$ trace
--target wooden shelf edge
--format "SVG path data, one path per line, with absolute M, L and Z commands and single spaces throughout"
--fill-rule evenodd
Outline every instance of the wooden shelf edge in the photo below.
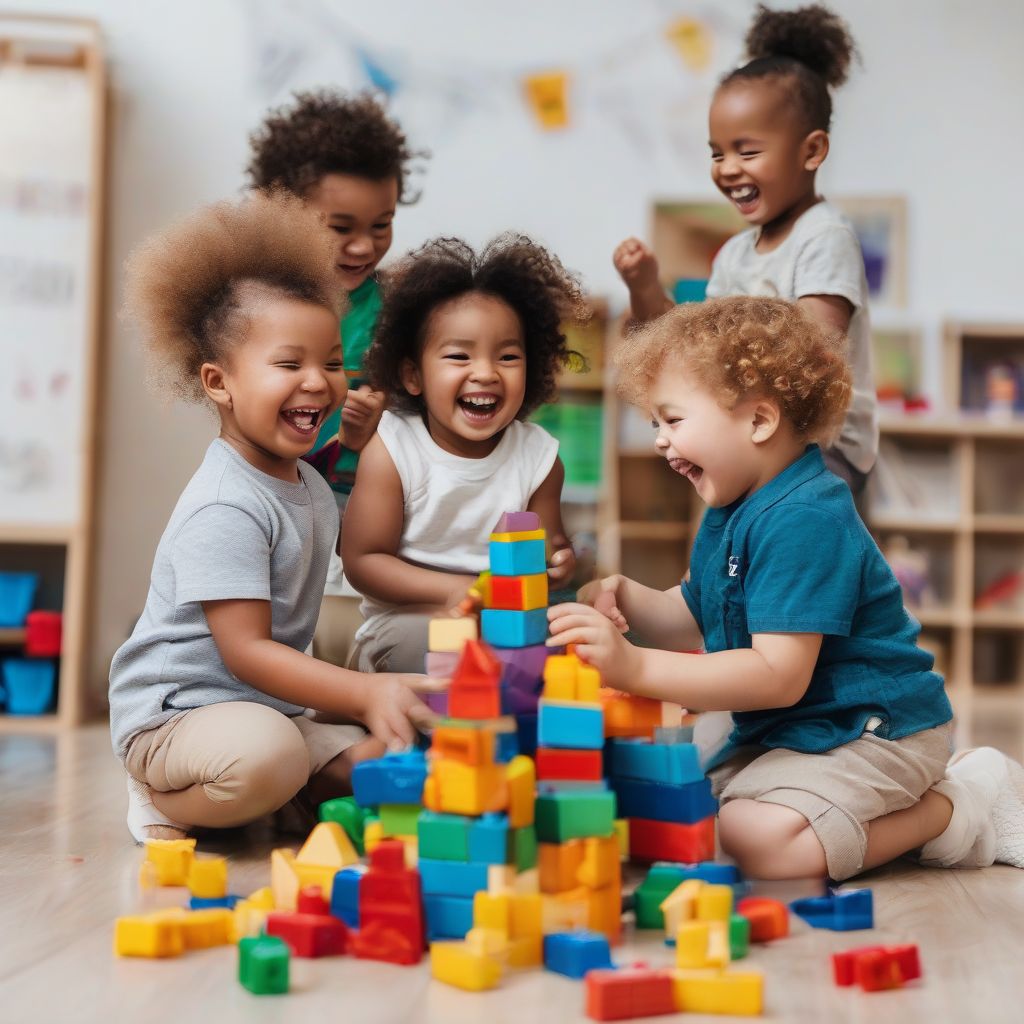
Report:
M 54 734 L 62 731 L 67 728 L 57 713 L 53 713 L 41 715 L 9 715 L 5 713 L 0 713 L 0 735 L 9 734 Z
M 868 525 L 870 529 L 888 532 L 895 531 L 915 533 L 955 533 L 966 528 L 967 524 L 961 520 L 940 520 L 932 521 L 908 515 L 869 515 Z

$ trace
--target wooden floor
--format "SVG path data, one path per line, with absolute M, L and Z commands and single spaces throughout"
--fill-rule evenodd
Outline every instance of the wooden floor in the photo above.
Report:
M 236 982 L 236 949 L 217 948 L 162 962 L 117 959 L 110 951 L 114 918 L 156 905 L 154 899 L 181 903 L 181 890 L 164 890 L 146 900 L 135 883 L 141 853 L 132 843 L 124 824 L 125 792 L 120 768 L 111 754 L 105 727 L 93 726 L 66 737 L 0 736 L 0 942 L 0 1020 L 7 1024 L 127 1021 L 139 1024 L 198 1020 L 229 1024 L 237 1021 L 380 1022 L 424 1021 L 454 1024 L 583 1020 L 583 985 L 539 969 L 506 976 L 499 989 L 483 994 L 464 993 L 431 981 L 426 963 L 408 969 L 349 959 L 293 960 L 293 992 L 283 997 L 253 997 Z M 843 934 L 806 929 L 796 920 L 791 938 L 755 949 L 743 964 L 764 970 L 767 1019 L 821 1024 L 839 1021 L 910 1024 L 918 1022 L 1024 1022 L 1024 871 L 1001 867 L 971 872 L 927 870 L 900 863 L 863 879 L 875 892 L 877 930 Z M 866 944 L 919 943 L 926 978 L 905 990 L 870 995 L 836 988 L 830 979 L 829 952 Z M 252 829 L 217 843 L 200 843 L 200 848 L 230 855 L 232 891 L 244 893 L 268 883 L 271 836 Z M 650 932 L 629 932 L 615 959 L 671 965 L 672 953 Z M 760 891 L 789 898 L 799 887 L 784 893 L 761 886 Z M 722 1020 L 688 1015 L 690 1021 Z

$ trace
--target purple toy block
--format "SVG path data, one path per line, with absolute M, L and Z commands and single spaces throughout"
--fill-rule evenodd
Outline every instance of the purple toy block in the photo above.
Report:
M 454 674 L 456 667 L 461 656 L 461 652 L 427 652 L 425 660 L 425 673 L 429 676 L 440 678 L 449 678 Z
M 548 655 L 562 653 L 562 648 L 549 648 L 542 644 L 517 648 L 493 648 L 494 652 L 503 664 L 502 683 L 509 688 L 535 695 L 542 689 L 544 666 Z
M 491 533 L 506 533 L 529 532 L 541 529 L 540 517 L 535 513 L 526 511 L 507 512 L 502 515 L 493 529 Z
M 422 698 L 429 708 L 437 714 L 443 716 L 447 716 L 448 712 L 448 691 L 427 693 L 422 694 Z

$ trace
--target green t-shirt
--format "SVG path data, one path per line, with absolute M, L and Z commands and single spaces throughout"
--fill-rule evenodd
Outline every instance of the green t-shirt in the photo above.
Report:
M 381 306 L 380 290 L 376 280 L 370 277 L 349 294 L 350 310 L 340 323 L 344 365 L 349 387 L 354 389 L 366 382 L 364 376 L 364 359 L 373 337 L 374 330 Z M 348 494 L 352 489 L 359 455 L 338 442 L 338 435 L 341 428 L 341 409 L 328 418 L 319 430 L 314 448 L 306 457 L 325 477 L 330 486 L 337 492 Z

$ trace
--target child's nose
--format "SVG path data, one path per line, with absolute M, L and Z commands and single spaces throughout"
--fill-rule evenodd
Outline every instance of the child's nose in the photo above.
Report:
M 471 372 L 473 380 L 482 381 L 491 381 L 496 380 L 498 375 L 496 366 L 489 360 L 478 360 L 473 363 Z
M 358 234 L 351 236 L 346 245 L 346 252 L 352 255 L 360 256 L 372 254 L 373 248 L 373 243 L 371 238 L 367 235 Z
M 302 385 L 303 390 L 313 392 L 324 390 L 327 388 L 327 378 L 323 371 L 318 368 L 310 367 L 305 374 Z

